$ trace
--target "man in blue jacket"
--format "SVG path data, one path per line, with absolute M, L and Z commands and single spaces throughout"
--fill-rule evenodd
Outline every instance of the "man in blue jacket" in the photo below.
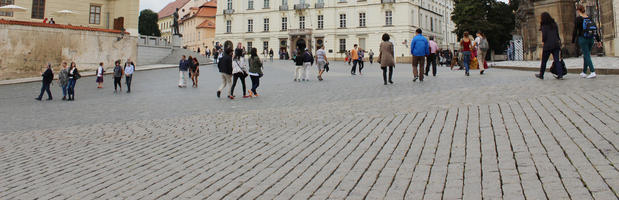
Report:
M 413 57 L 412 64 L 414 77 L 413 81 L 419 80 L 422 81 L 424 80 L 424 65 L 425 57 L 429 55 L 429 44 L 427 39 L 422 35 L 422 30 L 417 28 L 416 33 L 417 35 L 412 39 L 411 46 L 411 53 Z

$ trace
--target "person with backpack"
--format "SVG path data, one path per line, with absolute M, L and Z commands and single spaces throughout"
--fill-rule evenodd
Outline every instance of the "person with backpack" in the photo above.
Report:
M 124 70 L 123 69 L 120 65 L 120 60 L 116 60 L 118 61 L 115 61 L 115 66 L 113 70 L 114 84 L 114 89 L 115 89 L 114 93 L 117 93 L 117 90 L 119 87 L 121 92 L 122 90 L 121 79 L 124 74 Z
M 543 48 L 540 72 L 539 74 L 535 74 L 535 77 L 542 79 L 544 78 L 544 74 L 546 70 L 547 61 L 552 53 L 554 62 L 552 63 L 557 71 L 557 79 L 561 79 L 563 75 L 561 66 L 555 66 L 560 64 L 560 59 L 559 55 L 561 47 L 561 41 L 559 36 L 558 25 L 548 12 L 541 13 L 541 20 L 540 25 L 542 33 L 542 38 Z
M 98 85 L 97 88 L 101 89 L 102 87 L 103 89 L 103 83 L 104 81 L 103 76 L 105 72 L 103 65 L 105 63 L 101 62 L 100 61 L 99 66 L 96 72 L 96 81 Z
M 52 69 L 51 64 L 48 63 L 46 67 L 46 69 L 42 74 L 41 72 L 42 80 L 42 86 L 40 92 L 40 94 L 35 100 L 41 101 L 43 96 L 45 92 L 47 92 L 48 98 L 47 100 L 53 100 L 52 95 L 50 90 L 50 86 L 53 80 L 54 75 Z
M 249 66 L 249 75 L 252 82 L 252 87 L 250 91 L 249 92 L 249 96 L 252 97 L 258 97 L 257 89 L 259 85 L 260 79 L 263 75 L 262 69 L 263 67 L 263 63 L 258 56 L 256 48 L 252 48 L 250 51 Z
M 220 98 L 221 94 L 222 91 L 229 85 L 231 85 L 232 73 L 232 54 L 233 50 L 232 47 L 227 47 L 224 52 L 223 49 L 220 49 L 222 58 L 221 59 L 218 63 L 218 69 L 221 75 L 222 79 L 222 83 L 218 89 L 217 92 L 217 97 Z M 229 93 L 228 98 L 233 99 L 233 98 L 230 92 L 232 90 L 228 90 Z
M 302 73 L 303 81 L 309 81 L 308 74 L 308 68 L 310 68 L 314 63 L 314 57 L 307 47 L 306 49 L 305 47 L 302 57 L 303 61 Z
M 479 66 L 480 74 L 483 75 L 485 70 L 487 67 L 486 59 L 487 52 L 489 49 L 489 44 L 484 34 L 480 31 L 478 31 L 476 35 L 477 37 L 475 40 L 475 44 L 477 47 L 477 60 L 479 64 L 478 63 Z
M 598 29 L 593 19 L 586 14 L 586 8 L 582 5 L 577 5 L 577 13 L 578 15 L 575 20 L 575 27 L 573 33 L 572 43 L 575 43 L 578 39 L 578 44 L 582 50 L 584 62 L 583 67 L 583 71 L 580 75 L 581 78 L 595 78 L 596 76 L 595 70 L 591 58 L 591 50 L 594 44 L 594 38 L 596 42 L 596 46 L 601 47 L 601 43 L 600 38 L 598 33 Z M 591 73 L 587 76 L 587 69 L 589 69 Z
M 135 71 L 135 65 L 129 58 L 125 64 L 123 71 L 124 71 L 127 88 L 127 93 L 131 93 L 131 90 L 132 76 Z

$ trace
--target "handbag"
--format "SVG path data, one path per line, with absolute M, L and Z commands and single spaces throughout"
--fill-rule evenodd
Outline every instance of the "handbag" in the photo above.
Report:
M 329 65 L 327 62 L 324 67 L 325 71 L 328 72 L 329 72 Z
M 560 55 L 560 59 L 557 63 L 557 61 L 553 61 L 552 65 L 550 69 L 550 72 L 555 75 L 559 76 L 563 76 L 567 74 L 567 70 L 566 65 L 563 59 L 562 54 L 561 52 Z M 561 74 L 558 74 L 557 69 L 557 67 L 560 67 L 562 70 Z

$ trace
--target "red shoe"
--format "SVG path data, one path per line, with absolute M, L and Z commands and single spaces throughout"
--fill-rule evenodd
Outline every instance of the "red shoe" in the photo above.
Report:
M 243 98 L 250 98 L 252 96 L 246 95 L 244 95 Z
M 232 100 L 233 98 L 234 100 L 234 96 L 230 96 L 229 94 L 228 98 Z

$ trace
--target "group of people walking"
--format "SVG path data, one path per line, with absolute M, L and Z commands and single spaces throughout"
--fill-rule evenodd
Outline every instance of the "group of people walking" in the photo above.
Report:
M 222 83 L 216 93 L 217 97 L 220 98 L 225 89 L 229 87 L 227 98 L 232 99 L 236 98 L 234 92 L 237 82 L 240 80 L 242 86 L 243 98 L 259 97 L 257 90 L 260 84 L 260 78 L 264 75 L 262 70 L 263 66 L 262 60 L 258 56 L 257 48 L 251 48 L 249 62 L 245 58 L 245 54 L 241 43 L 239 43 L 237 48 L 233 50 L 233 45 L 231 41 L 225 41 L 223 49 L 223 53 L 217 62 L 218 69 L 222 78 Z M 252 86 L 250 90 L 247 90 L 245 80 L 249 76 L 252 82 Z
M 598 47 L 601 47 L 601 44 L 598 29 L 593 19 L 586 14 L 586 8 L 582 5 L 577 5 L 577 16 L 574 23 L 574 29 L 572 37 L 572 43 L 578 43 L 583 55 L 583 69 L 579 76 L 582 78 L 593 78 L 597 77 L 591 58 L 591 50 L 594 44 Z M 552 64 L 551 72 L 554 74 L 556 79 L 562 79 L 567 72 L 565 67 L 561 61 L 561 46 L 562 44 L 557 23 L 555 21 L 548 12 L 541 13 L 540 22 L 540 30 L 542 33 L 542 39 L 543 47 L 541 64 L 539 73 L 534 76 L 540 79 L 544 79 L 544 74 L 546 70 L 548 60 L 551 54 L 552 54 L 554 62 Z M 590 71 L 590 75 L 586 73 Z
M 179 63 L 179 80 L 178 87 L 181 88 L 186 88 L 187 86 L 187 77 L 191 78 L 193 88 L 198 88 L 198 78 L 200 74 L 199 64 L 200 66 L 200 64 L 197 58 L 194 58 L 190 56 L 188 58 L 184 55 L 183 54 L 182 58 Z
M 81 77 L 80 73 L 75 62 L 72 62 L 68 65 L 66 61 L 61 64 L 61 69 L 58 75 L 58 84 L 62 90 L 63 96 L 62 100 L 73 101 L 75 100 L 75 89 L 77 82 Z M 127 86 L 127 93 L 131 93 L 131 83 L 133 74 L 135 70 L 135 65 L 129 58 L 123 67 L 121 67 L 120 60 L 116 61 L 113 71 L 115 94 L 119 88 L 122 92 L 122 87 L 121 83 L 122 77 L 125 77 L 125 81 Z M 50 88 L 54 78 L 54 74 L 52 64 L 48 63 L 45 67 L 45 71 L 41 73 L 42 79 L 42 87 L 39 96 L 35 100 L 41 101 L 46 92 L 48 96 L 47 100 L 54 100 Z M 105 71 L 104 67 L 104 63 L 100 62 L 95 74 L 96 78 L 97 88 L 103 88 L 104 76 Z

